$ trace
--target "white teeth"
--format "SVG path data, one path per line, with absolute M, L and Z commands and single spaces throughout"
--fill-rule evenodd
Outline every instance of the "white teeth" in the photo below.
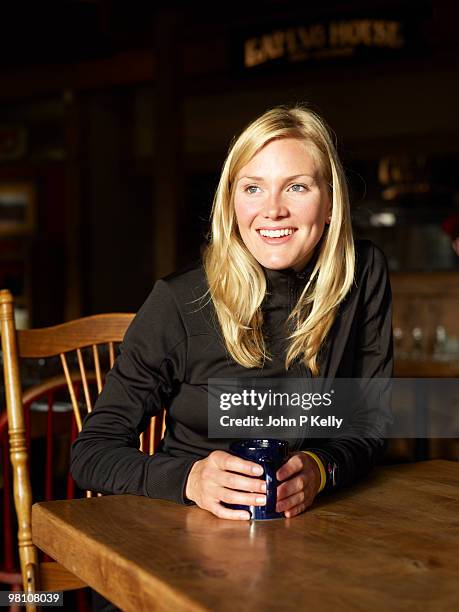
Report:
M 267 237 L 273 238 L 280 237 L 293 234 L 294 229 L 290 228 L 286 228 L 288 229 L 275 230 L 271 230 L 263 229 L 258 230 L 261 235 Z

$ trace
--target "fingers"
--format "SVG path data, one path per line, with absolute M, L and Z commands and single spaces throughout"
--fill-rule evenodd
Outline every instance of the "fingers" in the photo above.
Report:
M 281 508 L 280 512 L 284 511 L 285 518 L 290 518 L 299 514 L 305 511 L 313 504 L 316 494 L 313 484 L 309 484 L 304 490 L 285 499 L 280 504 Z
M 250 520 L 250 512 L 225 507 L 222 503 L 236 504 L 246 506 L 261 506 L 266 505 L 266 497 L 264 493 L 266 487 L 265 481 L 255 477 L 255 472 L 260 476 L 263 472 L 263 468 L 257 464 L 233 456 L 223 451 L 214 451 L 206 458 L 198 461 L 194 464 L 189 473 L 185 491 L 186 497 L 194 502 L 200 507 L 211 512 L 217 517 L 232 520 Z M 237 470 L 243 473 L 233 473 Z
M 250 512 L 246 511 L 238 510 L 227 508 L 219 503 L 215 503 L 206 509 L 219 518 L 231 520 L 250 520 L 251 517 Z
M 263 474 L 263 469 L 260 465 L 235 457 L 224 452 L 217 452 L 215 458 L 215 463 L 217 469 L 214 475 L 214 481 L 219 487 L 216 493 L 216 497 L 221 501 L 234 504 L 260 506 L 266 505 L 266 483 L 264 479 L 257 478 L 253 476 L 244 476 L 243 473 L 250 474 L 255 472 Z
M 247 493 L 230 489 L 223 489 L 218 496 L 220 500 L 228 503 L 235 504 L 245 505 L 250 506 L 262 506 L 266 505 L 266 495 L 258 493 Z
M 280 467 L 276 474 L 277 481 L 283 481 L 289 478 L 303 469 L 304 465 L 303 453 L 296 453 L 292 455 L 286 463 Z
M 277 474 L 278 480 L 283 480 L 277 489 L 277 497 L 276 512 L 283 512 L 287 518 L 298 515 L 312 505 L 320 484 L 320 474 L 315 463 L 308 456 L 301 453 L 295 453 L 286 464 L 279 469 Z
M 280 501 L 287 498 L 304 491 L 308 484 L 308 480 L 306 475 L 304 473 L 300 473 L 300 474 L 280 484 L 277 489 L 277 500 Z
M 215 483 L 223 487 L 242 491 L 262 493 L 266 493 L 266 481 L 258 478 L 244 476 L 236 473 L 218 470 L 215 474 Z
M 311 506 L 314 500 L 315 496 L 313 488 L 310 486 L 307 487 L 281 500 L 277 500 L 276 509 L 277 512 L 284 512 L 286 517 L 293 516 L 302 512 L 306 509 Z
M 215 451 L 208 457 L 211 457 L 216 466 L 222 470 L 235 472 L 252 476 L 263 476 L 263 468 L 258 464 L 230 454 L 224 451 Z
M 312 502 L 309 504 L 303 503 L 289 510 L 284 512 L 285 517 L 287 518 L 291 518 L 300 514 L 306 510 L 312 503 Z
M 265 496 L 262 503 L 253 500 L 262 498 L 258 495 L 248 495 L 244 493 L 240 496 L 239 492 L 247 492 L 262 494 L 266 493 L 266 483 L 264 479 L 253 477 L 255 472 L 259 475 L 263 475 L 263 468 L 259 465 L 234 456 L 222 451 L 217 451 L 211 454 L 213 461 L 213 466 L 209 468 L 209 477 L 216 484 L 223 488 L 221 500 L 231 503 L 240 503 L 246 505 L 263 505 L 265 502 Z M 229 490 L 239 493 L 236 495 L 232 495 Z M 215 471 L 211 472 L 212 467 L 216 467 Z M 246 476 L 242 474 L 250 474 L 250 476 Z

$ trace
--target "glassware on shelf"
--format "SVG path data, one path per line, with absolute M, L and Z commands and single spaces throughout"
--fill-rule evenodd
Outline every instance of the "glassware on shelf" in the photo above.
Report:
M 411 330 L 412 339 L 411 358 L 415 360 L 421 359 L 425 357 L 424 352 L 424 334 L 422 329 L 418 325 Z
M 444 361 L 447 357 L 446 345 L 447 341 L 447 335 L 445 327 L 441 325 L 437 325 L 435 332 L 435 339 L 433 355 L 433 359 L 439 361 Z
M 401 359 L 405 359 L 407 356 L 406 352 L 404 349 L 403 343 L 404 337 L 404 333 L 402 327 L 396 326 L 393 330 L 394 343 L 394 347 L 395 357 Z
M 448 334 L 444 326 L 440 325 L 436 327 L 435 336 L 435 341 L 433 357 L 435 360 L 442 361 L 450 361 L 459 360 L 459 340 L 454 336 Z

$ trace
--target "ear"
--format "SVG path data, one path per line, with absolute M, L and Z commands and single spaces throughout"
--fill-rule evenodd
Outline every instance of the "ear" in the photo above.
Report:
M 328 202 L 326 220 L 326 224 L 329 225 L 331 221 L 332 215 L 332 204 L 330 198 L 328 198 Z

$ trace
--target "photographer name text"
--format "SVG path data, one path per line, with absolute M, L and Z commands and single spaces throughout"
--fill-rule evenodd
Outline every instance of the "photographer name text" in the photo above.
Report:
M 263 417 L 250 415 L 243 417 L 231 417 L 228 415 L 220 416 L 220 426 L 225 427 L 284 427 L 288 428 L 293 427 L 304 426 L 308 423 L 310 427 L 323 427 L 340 429 L 344 419 L 330 415 L 326 417 L 317 416 L 301 415 L 298 418 L 294 417 L 283 417 L 285 416 L 273 417 L 271 414 L 267 419 Z

